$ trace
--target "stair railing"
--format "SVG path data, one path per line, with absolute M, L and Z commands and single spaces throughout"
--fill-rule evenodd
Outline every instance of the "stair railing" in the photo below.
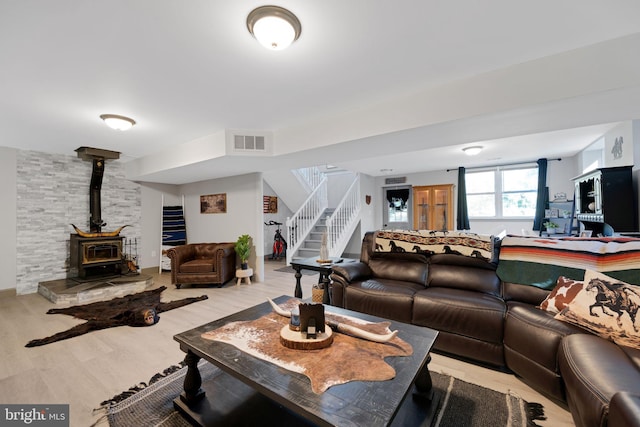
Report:
M 293 173 L 298 179 L 306 189 L 306 190 L 310 192 L 317 188 L 326 176 L 318 168 L 314 166 L 314 167 L 303 168 L 292 170 Z
M 328 205 L 327 188 L 327 179 L 324 175 L 321 180 L 302 205 L 299 210 L 286 220 L 287 231 L 287 244 L 286 259 L 287 265 L 289 265 L 295 252 L 299 249 L 308 233 L 310 232 Z
M 345 249 L 359 219 L 361 208 L 360 185 L 359 175 L 357 175 L 332 215 L 327 218 L 326 222 L 327 230 L 327 246 L 330 257 L 339 257 Z

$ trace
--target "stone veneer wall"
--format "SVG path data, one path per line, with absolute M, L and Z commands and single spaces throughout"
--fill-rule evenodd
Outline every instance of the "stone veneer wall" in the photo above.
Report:
M 74 232 L 71 223 L 89 232 L 89 187 L 93 162 L 81 160 L 75 156 L 18 150 L 17 157 L 17 245 L 16 294 L 37 293 L 38 282 L 66 278 L 69 271 L 69 235 Z M 103 221 L 108 224 L 102 231 L 111 231 L 123 225 L 130 225 L 120 234 L 128 239 L 137 239 L 138 249 L 141 250 L 141 190 L 139 185 L 126 179 L 123 164 L 119 161 L 107 160 L 102 185 L 101 200 Z

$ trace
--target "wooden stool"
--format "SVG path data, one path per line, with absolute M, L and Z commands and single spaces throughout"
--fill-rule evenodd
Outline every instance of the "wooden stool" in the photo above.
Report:
M 242 279 L 245 279 L 246 284 L 250 285 L 251 283 L 250 277 L 253 275 L 253 270 L 252 268 L 249 268 L 245 269 L 237 269 L 236 272 L 237 282 L 237 286 L 241 285 Z

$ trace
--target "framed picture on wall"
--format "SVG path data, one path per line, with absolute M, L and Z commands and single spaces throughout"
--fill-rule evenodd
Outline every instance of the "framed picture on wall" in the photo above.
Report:
M 221 194 L 205 195 L 200 195 L 200 201 L 201 213 L 205 214 L 226 213 L 227 208 L 226 203 L 226 193 L 219 193 Z
M 278 198 L 275 196 L 263 196 L 263 213 L 277 213 L 278 211 Z

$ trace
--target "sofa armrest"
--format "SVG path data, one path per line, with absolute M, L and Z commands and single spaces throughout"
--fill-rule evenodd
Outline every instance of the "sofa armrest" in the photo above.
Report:
M 361 262 L 352 262 L 343 264 L 332 266 L 332 272 L 330 276 L 331 282 L 331 304 L 335 306 L 344 308 L 345 300 L 344 301 L 345 289 L 351 282 L 365 280 L 371 276 L 372 272 L 368 264 Z
M 188 244 L 170 248 L 167 252 L 167 256 L 171 259 L 171 276 L 172 284 L 177 284 L 177 277 L 180 267 L 182 264 L 195 258 L 195 249 L 192 244 Z
M 235 256 L 235 244 L 233 243 L 221 243 L 217 245 L 217 250 L 222 253 L 218 256 L 224 257 L 231 256 Z
M 640 427 L 640 396 L 629 392 L 617 392 L 612 398 L 610 402 L 609 410 L 608 425 L 611 426 L 634 427 Z
M 372 272 L 368 264 L 361 262 L 352 262 L 339 265 L 332 265 L 332 276 L 338 276 L 344 279 L 345 283 L 350 283 L 356 281 L 361 281 L 366 279 L 371 276 Z
M 235 276 L 236 262 L 235 243 L 221 243 L 217 245 L 216 252 L 216 269 L 218 272 L 221 282 L 224 283 Z

